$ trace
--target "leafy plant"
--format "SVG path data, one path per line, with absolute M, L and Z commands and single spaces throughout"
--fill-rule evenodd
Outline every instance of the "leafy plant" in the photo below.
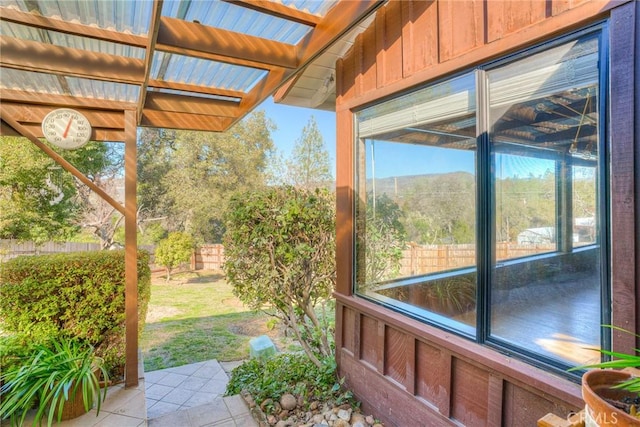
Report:
M 640 349 L 634 348 L 635 354 L 622 353 L 603 349 L 596 349 L 601 353 L 614 359 L 598 363 L 579 366 L 568 370 L 573 371 L 583 369 L 602 368 L 600 369 L 611 368 L 615 369 L 634 368 L 640 368 Z M 628 380 L 612 387 L 615 388 L 622 389 L 633 393 L 637 393 L 640 398 L 640 377 L 633 376 Z M 640 336 L 622 328 L 611 325 L 605 325 L 609 328 L 640 337 Z
M 230 208 L 226 215 L 225 260 L 224 269 L 228 280 L 234 287 L 234 294 L 244 303 L 253 309 L 273 309 L 272 314 L 282 321 L 293 333 L 305 352 L 317 367 L 322 367 L 322 359 L 333 355 L 333 326 L 330 316 L 323 314 L 335 283 L 335 221 L 333 196 L 326 190 L 306 190 L 288 186 L 269 188 L 248 193 L 237 194 L 230 202 Z
M 182 264 L 189 262 L 192 255 L 194 244 L 193 238 L 188 234 L 180 232 L 171 232 L 167 238 L 160 241 L 157 246 L 155 252 L 155 259 L 156 263 L 165 267 L 167 274 L 167 283 L 170 279 L 171 271 Z
M 33 353 L 35 348 L 38 343 L 33 341 L 28 335 L 17 333 L 19 334 L 3 335 L 0 336 L 0 373 L 7 372 L 15 367 L 20 365 Z
M 22 426 L 27 413 L 37 402 L 38 406 L 34 420 L 34 425 L 40 422 L 46 415 L 47 423 L 50 427 L 56 415 L 60 423 L 65 402 L 74 400 L 77 393 L 81 393 L 86 412 L 96 403 L 96 409 L 99 414 L 101 403 L 106 397 L 107 386 L 101 398 L 99 376 L 101 374 L 108 383 L 108 375 L 101 358 L 95 355 L 93 347 L 70 339 L 54 340 L 48 345 L 38 345 L 30 358 L 21 366 L 15 366 L 0 377 L 3 383 L 0 392 L 2 399 L 0 410 L 4 418 L 11 418 L 11 422 Z
M 125 359 L 124 327 L 125 323 L 125 267 L 123 250 L 83 252 L 18 257 L 0 264 L 0 315 L 3 335 L 13 336 L 25 343 L 46 343 L 54 337 L 74 337 L 93 346 L 97 355 L 103 358 L 111 377 L 122 375 Z M 150 295 L 150 281 L 149 254 L 139 250 L 137 263 L 138 271 L 138 302 L 139 330 L 143 328 Z M 12 344 L 6 341 L 2 346 Z
M 402 224 L 403 212 L 398 204 L 385 194 L 374 196 L 372 192 L 367 197 L 366 216 L 360 216 L 357 227 L 364 232 L 358 234 L 360 240 L 356 243 L 364 249 L 364 251 L 358 251 L 358 259 L 356 263 L 358 270 L 358 275 L 362 281 L 360 285 L 361 290 L 380 282 L 398 277 L 400 273 L 403 250 L 406 246 L 404 226 Z
M 333 358 L 323 358 L 321 365 L 317 366 L 313 363 L 302 353 L 282 353 L 267 359 L 250 359 L 232 371 L 230 380 L 227 386 L 226 395 L 238 394 L 243 391 L 248 392 L 257 403 L 270 399 L 275 402 L 279 400 L 283 394 L 290 393 L 302 397 L 307 404 L 314 400 L 333 400 L 339 404 L 347 402 L 354 404 L 351 393 L 343 390 L 341 381 L 336 381 L 336 364 Z M 266 412 L 271 413 L 274 408 L 266 406 Z

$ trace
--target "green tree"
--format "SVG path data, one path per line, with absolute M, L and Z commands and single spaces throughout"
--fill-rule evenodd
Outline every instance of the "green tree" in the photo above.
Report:
M 168 230 L 184 230 L 193 236 L 197 242 L 219 243 L 224 232 L 223 215 L 231 195 L 235 191 L 246 190 L 264 184 L 268 153 L 273 149 L 273 142 L 271 138 L 272 124 L 263 111 L 259 111 L 240 122 L 228 131 L 223 133 L 211 133 L 187 131 L 176 131 L 169 155 L 170 168 L 161 174 L 160 191 L 166 197 L 163 207 L 168 218 L 166 222 Z
M 155 250 L 155 262 L 160 265 L 165 267 L 167 275 L 166 280 L 170 281 L 171 271 L 190 260 L 193 252 L 194 244 L 193 238 L 188 234 L 181 232 L 172 232 L 164 239 L 159 242 Z
M 475 239 L 475 179 L 472 174 L 461 172 L 417 176 L 409 182 L 407 190 L 402 194 L 402 207 L 405 213 L 403 223 L 407 231 L 408 239 L 419 244 L 450 244 L 473 243 Z
M 141 235 L 157 243 L 157 238 L 146 236 L 150 232 L 157 237 L 159 229 L 178 229 L 177 225 L 173 228 L 168 214 L 172 204 L 167 194 L 167 189 L 163 182 L 172 167 L 172 158 L 175 151 L 174 143 L 176 136 L 176 131 L 168 129 L 152 128 L 141 128 L 138 135 L 137 152 L 137 166 L 138 182 L 137 191 L 139 212 L 138 217 L 138 226 Z M 167 237 L 160 232 L 160 238 Z
M 75 191 L 73 182 L 65 177 L 55 162 L 26 138 L 12 137 L 0 137 L 0 238 L 26 240 L 32 240 L 41 243 L 51 239 L 60 240 L 75 232 L 72 222 L 79 208 L 74 202 L 73 195 Z
M 330 341 L 331 329 L 328 316 L 317 316 L 316 307 L 324 307 L 335 285 L 335 224 L 334 199 L 328 191 L 323 189 L 308 190 L 286 186 L 269 188 L 246 193 L 239 193 L 232 199 L 226 216 L 225 261 L 224 268 L 227 278 L 234 288 L 234 294 L 243 302 L 253 309 L 273 308 L 272 313 L 291 329 L 313 363 L 320 367 L 323 359 L 333 355 L 333 347 Z
M 291 159 L 286 162 L 290 180 L 292 184 L 298 187 L 310 189 L 320 187 L 328 187 L 331 183 L 333 179 L 329 154 L 325 147 L 323 138 L 318 128 L 315 118 L 311 116 L 307 124 L 303 128 L 301 137 L 295 143 Z
M 365 233 L 361 236 L 363 240 L 359 242 L 365 248 L 360 255 L 365 257 L 358 262 L 358 269 L 365 268 L 360 270 L 360 274 L 364 273 L 365 283 L 370 284 L 396 278 L 399 274 L 401 266 L 402 252 L 405 246 L 405 231 L 402 222 L 404 214 L 398 205 L 385 193 L 374 196 L 372 192 L 368 194 L 366 210 L 365 224 L 358 224 L 365 229 Z
M 25 138 L 17 137 L 0 137 L 0 238 L 9 238 L 23 240 L 31 240 L 40 243 L 50 240 L 64 240 L 76 233 L 82 223 L 84 205 L 78 191 L 86 187 L 58 165 L 35 145 Z M 64 150 L 52 148 L 92 180 L 98 177 L 110 163 L 108 148 L 104 144 L 93 142 L 76 150 Z
M 82 148 L 83 152 L 70 151 L 62 152 L 63 156 L 77 167 L 93 183 L 117 200 L 120 193 L 122 203 L 124 194 L 117 190 L 123 187 L 124 145 L 120 143 L 98 142 L 93 142 Z M 78 224 L 85 230 L 90 230 L 99 241 L 103 249 L 111 247 L 116 241 L 117 230 L 122 229 L 122 222 L 124 218 L 114 207 L 93 192 L 90 188 L 83 184 L 79 180 L 75 180 L 77 197 L 81 207 Z M 74 161 L 72 156 L 78 156 L 81 152 L 83 158 Z M 124 243 L 123 239 L 118 243 Z

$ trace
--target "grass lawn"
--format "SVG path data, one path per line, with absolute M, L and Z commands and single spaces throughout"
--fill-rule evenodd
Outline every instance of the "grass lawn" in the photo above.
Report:
M 249 357 L 249 340 L 254 337 L 265 334 L 276 340 L 278 332 L 267 327 L 271 317 L 263 313 L 251 311 L 242 304 L 232 293 L 232 286 L 227 283 L 219 272 L 207 271 L 195 271 L 175 274 L 170 282 L 166 282 L 164 274 L 152 276 L 151 297 L 145 326 L 141 341 L 142 356 L 144 360 L 145 372 L 212 359 L 227 361 L 244 359 Z

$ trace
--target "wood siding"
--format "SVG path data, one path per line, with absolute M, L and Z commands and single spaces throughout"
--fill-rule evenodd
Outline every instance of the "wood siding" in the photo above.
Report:
M 609 25 L 610 89 L 610 115 L 608 124 L 612 166 L 610 182 L 611 226 L 611 274 L 613 301 L 613 323 L 630 330 L 640 331 L 638 268 L 640 262 L 637 188 L 640 184 L 640 118 L 640 66 L 640 3 L 631 1 L 571 0 L 518 0 L 496 1 L 470 0 L 392 1 L 378 12 L 372 25 L 357 38 L 351 51 L 336 64 L 337 105 L 337 263 L 336 356 L 340 371 L 367 411 L 374 413 L 388 426 L 516 426 L 535 425 L 538 419 L 551 411 L 562 418 L 583 407 L 578 384 L 476 343 L 439 329 L 353 295 L 354 141 L 353 111 L 414 88 L 570 32 L 601 20 L 607 20 Z M 618 350 L 629 351 L 640 344 L 628 336 L 615 335 L 612 346 Z
M 550 412 L 565 416 L 582 408 L 579 386 L 560 378 L 543 372 L 518 360 L 497 353 L 487 348 L 393 312 L 382 309 L 376 304 L 354 297 L 338 296 L 337 315 L 342 333 L 339 350 L 340 370 L 348 385 L 362 402 L 366 412 L 372 412 L 389 426 L 433 426 L 462 424 L 468 426 L 533 426 L 539 418 Z
M 611 9 L 631 0 L 490 0 L 430 0 L 406 1 L 392 0 L 382 9 L 378 11 L 372 25 L 357 38 L 351 51 L 337 65 L 337 110 L 358 107 L 409 88 L 505 55 L 549 38 L 554 35 L 568 32 L 607 17 Z

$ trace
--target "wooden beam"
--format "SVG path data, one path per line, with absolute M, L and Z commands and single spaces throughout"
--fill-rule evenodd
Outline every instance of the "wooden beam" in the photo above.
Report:
M 164 16 L 161 19 L 157 42 L 157 49 L 169 51 L 172 47 L 191 52 L 197 52 L 218 55 L 223 58 L 227 58 L 226 62 L 233 63 L 234 59 L 255 64 L 259 68 L 267 68 L 271 66 L 295 69 L 299 64 L 294 46 L 271 40 L 185 21 Z
M 143 117 L 140 121 L 140 126 L 153 127 L 159 127 L 173 129 L 185 129 L 205 131 L 220 132 L 226 130 L 232 123 L 234 119 L 227 117 L 220 117 L 192 114 L 160 111 L 145 109 L 143 112 Z
M 150 92 L 147 96 L 147 101 L 145 108 L 152 110 L 168 111 L 180 113 L 198 114 L 202 114 L 210 116 L 233 117 L 237 117 L 239 109 L 237 102 L 225 101 L 194 96 L 175 95 L 170 93 Z
M 116 142 L 124 140 L 124 130 L 103 129 L 94 127 L 92 130 L 91 139 L 93 141 L 105 141 Z M 42 139 L 43 135 L 40 123 L 36 124 L 25 123 L 21 123 L 24 129 L 25 129 L 36 137 Z
M 637 261 L 638 254 L 638 225 L 639 215 L 638 194 L 639 166 L 636 162 L 639 154 L 638 143 L 639 134 L 635 133 L 639 112 L 634 110 L 639 89 L 633 77 L 638 75 L 638 58 L 633 55 L 638 43 L 636 20 L 640 11 L 636 1 L 612 10 L 610 32 L 610 77 L 612 83 L 610 87 L 610 132 L 609 137 L 612 142 L 610 159 L 612 170 L 610 179 L 611 231 L 611 294 L 612 302 L 611 325 L 636 333 L 640 314 L 638 310 L 640 297 Z M 615 352 L 633 354 L 637 343 L 633 333 L 624 333 L 618 330 L 613 330 L 611 348 Z
M 77 77 L 106 81 L 139 85 L 144 80 L 144 62 L 139 59 L 131 58 L 64 47 L 4 36 L 0 36 L 0 66 L 23 70 Z
M 222 0 L 235 5 L 254 10 L 258 12 L 301 24 L 312 27 L 315 27 L 320 21 L 322 17 L 290 7 L 280 3 L 271 1 L 253 0 Z
M 0 136 L 21 136 L 18 132 L 2 120 L 1 122 L 0 120 Z
M 8 106 L 4 106 L 0 113 L 0 118 L 15 130 L 23 136 L 27 138 L 61 166 L 90 188 L 119 212 L 124 215 L 125 211 L 124 207 L 107 193 L 90 180 L 81 172 L 47 145 L 42 142 L 32 133 L 18 122 L 12 116 L 12 108 Z
M 295 85 L 302 76 L 304 71 L 300 71 L 295 75 L 291 78 L 284 84 L 277 89 L 273 95 L 274 102 L 277 103 L 281 102 L 288 94 L 290 90 L 294 88 Z
M 127 110 L 135 107 L 135 104 L 127 102 L 93 98 L 82 98 L 69 95 L 51 94 L 18 90 L 2 89 L 0 97 L 3 103 L 8 102 L 20 103 L 38 105 L 47 105 L 51 107 L 86 108 L 91 109 L 114 110 Z
M 142 48 L 146 47 L 147 41 L 147 37 L 129 34 L 116 31 L 103 29 L 92 26 L 60 20 L 17 10 L 6 7 L 1 8 L 0 20 L 42 29 L 48 30 L 85 37 Z
M 137 139 L 137 120 L 135 111 L 125 111 L 125 183 L 125 205 L 124 209 L 125 227 L 125 388 L 136 387 L 139 379 L 138 360 L 138 292 L 137 261 L 137 204 L 136 195 L 137 173 L 136 167 L 137 157 L 136 143 Z
M 160 51 L 168 53 L 193 57 L 227 64 L 236 65 L 252 68 L 261 69 L 266 71 L 283 68 L 247 59 L 243 59 L 227 57 L 219 54 L 208 52 L 202 52 L 189 48 L 157 44 L 156 47 L 156 51 Z
M 34 105 L 16 104 L 3 100 L 3 107 L 11 107 L 13 112 L 12 117 L 23 125 L 27 123 L 33 123 L 40 126 L 45 116 L 58 106 L 42 105 Z M 124 118 L 121 111 L 104 111 L 89 109 L 77 108 L 77 110 L 87 117 L 93 128 L 104 128 L 124 130 Z
M 210 99 L 202 97 L 186 96 L 174 94 L 155 92 L 149 92 L 147 96 L 147 100 L 145 108 L 170 112 L 176 112 L 194 114 L 198 114 L 227 117 L 237 117 L 239 113 L 238 103 L 234 102 Z
M 153 2 L 152 15 L 150 20 L 149 37 L 145 46 L 144 76 L 140 90 L 137 109 L 137 116 L 140 120 L 146 100 L 148 84 L 149 81 L 158 34 L 163 3 L 163 0 L 157 0 Z
M 375 0 L 362 0 L 358 1 L 346 0 L 340 0 L 337 4 L 330 9 L 321 21 L 312 32 L 307 35 L 297 46 L 298 52 L 298 59 L 301 66 L 304 66 L 323 52 L 331 44 L 340 37 L 350 31 L 354 25 L 362 20 L 379 7 L 385 3 L 385 1 Z
M 246 93 L 241 91 L 203 86 L 160 80 L 150 79 L 148 83 L 148 87 L 167 89 L 187 92 L 210 95 L 225 97 L 236 98 L 240 99 L 246 95 Z

